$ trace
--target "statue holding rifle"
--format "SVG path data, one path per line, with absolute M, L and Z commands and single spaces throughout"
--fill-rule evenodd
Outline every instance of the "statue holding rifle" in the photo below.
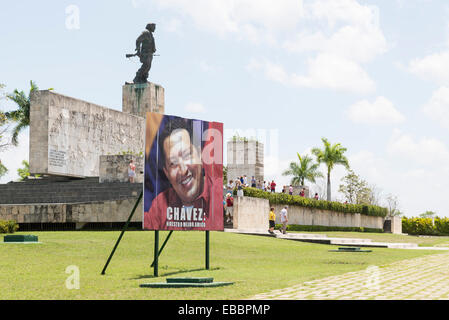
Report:
M 136 75 L 133 81 L 135 84 L 140 83 L 146 83 L 148 78 L 151 67 L 153 56 L 156 51 L 155 43 L 153 33 L 155 30 L 156 26 L 153 22 L 149 24 L 147 24 L 146 29 L 142 33 L 136 40 L 136 45 L 135 54 L 127 54 L 126 57 L 129 58 L 134 56 L 138 56 L 142 65 L 140 69 L 136 73 Z

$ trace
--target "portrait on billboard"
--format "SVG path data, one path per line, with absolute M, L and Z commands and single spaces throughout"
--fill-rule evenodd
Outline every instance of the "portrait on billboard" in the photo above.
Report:
M 144 204 L 144 211 L 143 228 L 147 230 L 223 230 L 223 124 L 148 112 L 146 118 Z

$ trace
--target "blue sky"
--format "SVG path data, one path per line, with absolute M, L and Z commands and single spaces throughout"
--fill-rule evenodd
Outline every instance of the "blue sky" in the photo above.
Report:
M 140 63 L 124 58 L 125 53 L 133 52 L 136 38 L 149 21 L 157 24 L 155 35 L 158 57 L 154 58 L 149 80 L 164 86 L 166 95 L 166 113 L 223 122 L 227 135 L 237 131 L 249 135 L 253 132 L 267 135 L 265 178 L 289 183 L 281 173 L 299 152 L 304 155 L 313 147 L 322 145 L 320 137 L 326 137 L 332 142 L 339 142 L 345 147 L 353 170 L 378 189 L 382 199 L 390 193 L 398 197 L 401 210 L 410 217 L 428 210 L 436 211 L 440 216 L 449 216 L 449 202 L 446 195 L 449 185 L 449 2 L 441 0 L 373 1 L 363 0 L 287 0 L 283 1 L 255 0 L 206 0 L 63 1 L 46 1 L 32 2 L 20 0 L 3 5 L 0 14 L 0 83 L 5 83 L 7 93 L 15 88 L 28 89 L 30 80 L 35 80 L 41 89 L 52 88 L 57 92 L 119 110 L 121 106 L 121 87 L 125 81 L 131 81 Z M 20 146 L 0 154 L 0 158 L 11 171 L 1 182 L 17 179 L 16 170 L 22 160 L 28 158 L 28 130 L 21 135 Z M 345 169 L 336 168 L 332 174 L 333 198 L 342 199 L 337 190 Z M 5 110 L 13 108 L 11 103 L 1 101 L 0 106 Z M 323 182 L 319 182 L 312 190 L 323 188 Z

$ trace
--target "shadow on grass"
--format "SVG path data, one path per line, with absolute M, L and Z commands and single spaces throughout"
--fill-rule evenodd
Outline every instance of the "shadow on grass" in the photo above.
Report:
M 205 268 L 189 269 L 191 270 L 186 269 L 182 269 L 178 271 L 167 273 L 160 274 L 158 277 L 167 276 L 191 272 L 202 271 L 213 271 L 221 269 L 219 267 L 215 267 L 208 270 L 204 269 Z M 130 278 L 129 280 L 135 280 L 146 279 L 157 278 L 153 275 L 140 275 L 134 278 Z

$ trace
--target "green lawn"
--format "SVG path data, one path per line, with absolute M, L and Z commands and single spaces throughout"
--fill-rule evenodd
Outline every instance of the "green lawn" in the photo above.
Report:
M 255 294 L 299 284 L 306 281 L 366 268 L 371 265 L 379 266 L 399 260 L 430 254 L 442 254 L 438 251 L 381 249 L 374 248 L 372 253 L 336 253 L 327 251 L 337 247 L 271 238 L 218 232 L 211 232 L 211 271 L 204 270 L 205 258 L 204 242 L 205 236 L 204 232 L 174 232 L 160 258 L 158 278 L 154 278 L 150 266 L 153 255 L 154 232 L 132 231 L 126 233 L 104 277 L 99 274 L 120 232 L 28 232 L 24 234 L 37 234 L 42 244 L 0 244 L 0 299 L 201 299 L 241 299 L 248 298 Z M 173 276 L 182 277 L 212 277 L 217 281 L 231 281 L 236 283 L 228 287 L 208 288 L 160 289 L 139 288 L 139 284 L 145 282 L 160 282 Z M 74 264 L 80 268 L 81 289 L 77 290 L 68 290 L 64 284 L 69 275 L 65 273 L 66 267 Z M 161 244 L 167 233 L 161 232 Z
M 326 234 L 328 237 L 345 238 L 371 239 L 375 242 L 407 243 L 416 243 L 420 246 L 425 247 L 439 246 L 444 247 L 449 247 L 449 236 L 422 236 L 404 235 L 385 233 L 351 232 L 298 232 L 296 233 L 313 234 Z

